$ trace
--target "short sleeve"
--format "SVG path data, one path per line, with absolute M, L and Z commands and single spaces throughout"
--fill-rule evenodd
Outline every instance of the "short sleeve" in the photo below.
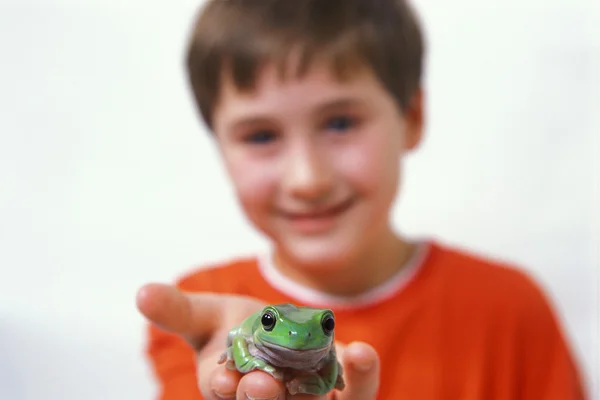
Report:
M 522 361 L 521 370 L 523 374 L 521 380 L 522 400 L 582 400 L 587 399 L 578 367 L 567 338 L 549 298 L 531 279 L 527 278 L 528 287 L 526 291 L 521 320 L 521 349 Z

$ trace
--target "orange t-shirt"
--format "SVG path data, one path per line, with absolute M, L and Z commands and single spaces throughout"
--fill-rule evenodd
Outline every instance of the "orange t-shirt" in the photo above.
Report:
M 334 310 L 336 317 L 336 340 L 343 342 L 362 341 L 369 343 L 378 351 L 381 363 L 380 399 L 457 400 L 580 400 L 585 398 L 580 376 L 562 330 L 549 303 L 537 285 L 523 273 L 506 265 L 429 241 L 424 243 L 408 266 L 386 284 L 350 302 L 327 296 L 299 286 L 278 273 L 268 257 L 248 258 L 193 272 L 179 281 L 177 286 L 186 291 L 206 291 L 250 295 L 270 303 L 291 302 L 300 305 L 327 306 Z M 160 384 L 160 400 L 201 400 L 195 367 L 195 356 L 191 348 L 180 338 L 150 326 L 148 352 L 156 376 Z

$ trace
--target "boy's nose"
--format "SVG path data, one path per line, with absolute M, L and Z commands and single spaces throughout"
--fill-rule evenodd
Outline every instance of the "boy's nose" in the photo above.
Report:
M 295 151 L 287 156 L 286 161 L 286 172 L 282 184 L 286 192 L 292 196 L 301 198 L 305 200 L 313 201 L 325 198 L 332 188 L 332 180 L 333 174 L 328 160 L 323 156 L 319 154 L 316 149 L 304 149 Z

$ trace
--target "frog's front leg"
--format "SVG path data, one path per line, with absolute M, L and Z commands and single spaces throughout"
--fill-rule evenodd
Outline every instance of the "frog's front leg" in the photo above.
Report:
M 231 350 L 232 355 L 236 368 L 242 373 L 247 373 L 253 370 L 260 370 L 270 374 L 276 379 L 281 380 L 283 379 L 283 375 L 281 371 L 270 365 L 263 360 L 250 354 L 246 340 L 243 336 L 237 336 L 233 338 Z
M 296 377 L 286 384 L 289 394 L 294 395 L 299 393 L 315 395 L 323 395 L 334 389 L 342 390 L 346 386 L 342 374 L 342 368 L 338 361 L 334 355 L 318 373 L 304 374 Z

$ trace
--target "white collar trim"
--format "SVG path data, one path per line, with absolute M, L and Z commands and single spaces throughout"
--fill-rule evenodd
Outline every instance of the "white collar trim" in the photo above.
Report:
M 430 249 L 429 243 L 425 241 L 419 241 L 413 254 L 402 269 L 398 273 L 382 284 L 359 295 L 352 297 L 335 296 L 307 287 L 296 282 L 281 273 L 275 266 L 272 252 L 263 253 L 258 256 L 258 264 L 260 273 L 269 284 L 283 293 L 289 296 L 307 304 L 320 305 L 342 309 L 366 307 L 386 300 L 394 296 L 406 287 L 414 278 L 423 265 Z

